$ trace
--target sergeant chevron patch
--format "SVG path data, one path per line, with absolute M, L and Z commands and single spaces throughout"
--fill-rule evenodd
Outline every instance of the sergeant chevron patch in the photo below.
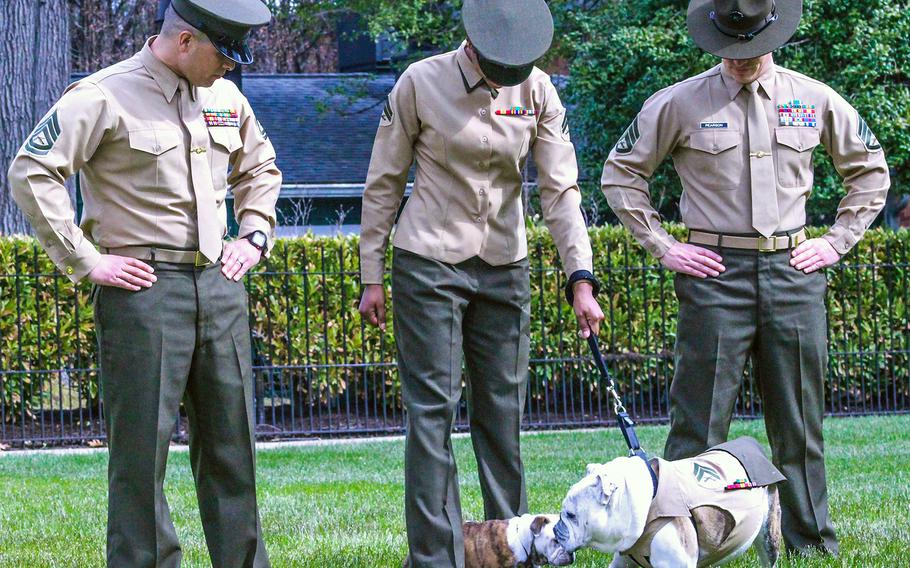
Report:
M 58 119 L 57 110 L 37 125 L 24 146 L 25 151 L 37 156 L 46 156 L 51 150 L 61 134 L 61 130 Z
M 637 116 L 630 125 L 617 143 L 615 149 L 617 153 L 623 155 L 631 153 L 635 143 L 639 140 L 640 136 L 638 121 L 638 116 Z
M 864 145 L 869 152 L 875 152 L 881 149 L 882 147 L 880 143 L 877 139 L 864 119 L 857 113 L 858 123 L 858 130 L 857 135 L 862 141 Z
M 386 99 L 385 105 L 380 122 L 380 126 L 388 126 L 392 124 L 394 116 L 393 110 L 392 109 L 390 95 Z
M 716 470 L 710 467 L 695 463 L 693 469 L 693 474 L 697 482 L 705 484 L 720 480 L 720 476 Z

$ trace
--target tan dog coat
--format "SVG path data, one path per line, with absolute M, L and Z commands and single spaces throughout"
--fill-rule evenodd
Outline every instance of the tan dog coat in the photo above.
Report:
M 641 566 L 651 568 L 648 558 L 653 536 L 669 522 L 681 517 L 690 519 L 695 527 L 700 551 L 699 567 L 712 565 L 750 544 L 760 530 L 768 504 L 763 492 L 748 489 L 726 490 L 726 486 L 743 479 L 750 480 L 757 487 L 769 485 L 785 479 L 768 461 L 757 443 L 749 438 L 741 438 L 736 441 L 721 445 L 695 457 L 671 462 L 658 458 L 652 460 L 655 470 L 659 472 L 659 481 L 657 494 L 651 505 L 643 534 L 635 544 L 623 553 Z M 743 464 L 749 464 L 750 476 Z

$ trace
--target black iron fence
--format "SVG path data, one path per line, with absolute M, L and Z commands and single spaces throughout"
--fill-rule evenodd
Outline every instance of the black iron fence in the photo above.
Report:
M 385 332 L 364 325 L 356 311 L 360 290 L 356 238 L 298 238 L 279 242 L 266 267 L 248 277 L 254 355 L 256 424 L 260 438 L 368 435 L 402 432 L 404 423 L 391 329 Z M 0 261 L 0 442 L 13 446 L 103 441 L 103 407 L 98 386 L 89 286 L 74 286 L 57 273 L 31 240 L 5 242 Z M 910 239 L 879 233 L 828 272 L 829 360 L 826 405 L 830 415 L 910 411 Z M 603 291 L 599 299 L 607 317 L 600 341 L 631 414 L 640 422 L 665 421 L 668 416 L 668 390 L 672 373 L 677 311 L 672 273 L 662 269 L 616 228 L 592 233 Z M 546 236 L 531 232 L 532 346 L 525 426 L 531 429 L 613 425 L 612 406 L 582 341 L 576 336 L 574 315 L 560 293 L 564 279 Z M 736 408 L 737 416 L 752 417 L 762 414 L 761 401 L 747 369 Z M 467 409 L 462 402 L 455 427 L 467 428 Z M 186 437 L 182 421 L 174 435 Z

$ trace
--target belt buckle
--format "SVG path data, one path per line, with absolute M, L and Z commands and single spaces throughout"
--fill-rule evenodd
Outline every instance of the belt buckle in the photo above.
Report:
M 194 264 L 197 268 L 209 266 L 213 263 L 207 259 L 198 249 L 195 253 Z
M 758 248 L 758 252 L 768 253 L 777 251 L 777 236 L 767 237 L 762 237 L 764 236 L 758 238 L 759 243 Z M 766 245 L 770 242 L 770 247 Z

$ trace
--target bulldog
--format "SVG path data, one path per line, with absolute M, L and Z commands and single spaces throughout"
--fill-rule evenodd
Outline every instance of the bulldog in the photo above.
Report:
M 528 568 L 547 565 L 564 566 L 572 564 L 575 556 L 567 551 L 556 541 L 553 528 L 559 519 L 558 515 L 534 515 L 527 514 L 506 520 L 493 520 L 482 522 L 464 522 L 463 531 L 465 551 L 465 568 Z M 409 557 L 403 561 L 403 568 L 409 568 Z
M 729 561 L 754 545 L 764 566 L 776 566 L 781 542 L 779 497 L 775 484 L 786 479 L 767 459 L 756 441 L 745 437 L 714 447 L 694 458 L 669 462 L 658 458 L 647 461 L 639 456 L 618 458 L 608 463 L 588 465 L 585 477 L 569 489 L 563 504 L 559 521 L 554 529 L 558 541 L 570 554 L 585 546 L 614 555 L 611 568 L 639 566 L 699 568 Z

